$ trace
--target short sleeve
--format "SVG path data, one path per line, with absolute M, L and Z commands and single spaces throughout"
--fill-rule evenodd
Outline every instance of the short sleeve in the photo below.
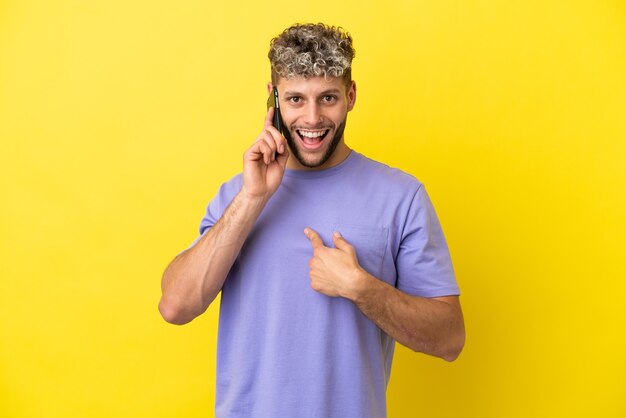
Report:
M 402 291 L 413 295 L 425 297 L 436 297 L 456 295 L 460 294 L 459 288 L 455 276 L 448 247 L 444 237 L 443 232 L 431 201 L 423 185 L 420 185 L 410 205 L 403 230 L 396 261 L 397 275 L 397 288 Z
M 237 175 L 227 182 L 222 184 L 213 199 L 208 204 L 205 214 L 200 222 L 199 231 L 200 234 L 189 247 L 190 248 L 194 246 L 208 230 L 216 224 L 241 188 L 242 180 L 241 175 Z

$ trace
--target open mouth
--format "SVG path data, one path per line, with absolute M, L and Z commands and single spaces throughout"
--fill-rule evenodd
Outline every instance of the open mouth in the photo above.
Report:
M 300 140 L 306 149 L 311 150 L 315 150 L 321 147 L 322 144 L 327 135 L 330 131 L 330 129 L 318 130 L 309 130 L 295 129 L 296 132 Z

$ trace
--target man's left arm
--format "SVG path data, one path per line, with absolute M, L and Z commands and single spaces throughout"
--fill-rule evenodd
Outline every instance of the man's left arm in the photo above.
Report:
M 307 227 L 305 234 L 313 245 L 313 258 L 309 261 L 311 284 L 313 289 L 328 296 L 335 297 L 343 297 L 350 300 L 373 322 L 398 342 L 416 351 L 441 358 L 447 361 L 452 361 L 456 359 L 464 346 L 465 336 L 464 322 L 458 296 L 448 296 L 433 298 L 414 296 L 401 291 L 371 275 L 360 266 L 355 250 L 338 232 L 333 235 L 334 248 L 325 247 L 318 233 Z

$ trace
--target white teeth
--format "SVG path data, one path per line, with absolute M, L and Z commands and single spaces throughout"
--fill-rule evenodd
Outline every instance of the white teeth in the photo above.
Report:
M 306 131 L 298 130 L 298 132 L 301 136 L 311 138 L 315 138 L 323 136 L 327 131 Z

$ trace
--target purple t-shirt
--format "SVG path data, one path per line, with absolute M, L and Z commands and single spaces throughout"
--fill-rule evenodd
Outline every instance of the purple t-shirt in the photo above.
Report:
M 286 170 L 281 186 L 267 204 L 249 235 L 222 288 L 218 338 L 216 404 L 216 417 L 346 418 L 386 417 L 385 391 L 389 378 L 395 341 L 373 323 L 350 300 L 325 296 L 311 289 L 308 262 L 312 256 L 312 246 L 302 231 L 308 226 L 318 232 L 327 246 L 332 246 L 332 233 L 337 230 L 355 247 L 360 264 L 371 274 L 407 293 L 425 297 L 435 297 L 459 294 L 447 246 L 439 222 L 423 185 L 412 176 L 367 158 L 353 151 L 345 161 L 332 168 L 313 172 Z M 238 175 L 223 185 L 208 207 L 200 228 L 201 235 L 217 222 L 242 185 L 242 176 Z

